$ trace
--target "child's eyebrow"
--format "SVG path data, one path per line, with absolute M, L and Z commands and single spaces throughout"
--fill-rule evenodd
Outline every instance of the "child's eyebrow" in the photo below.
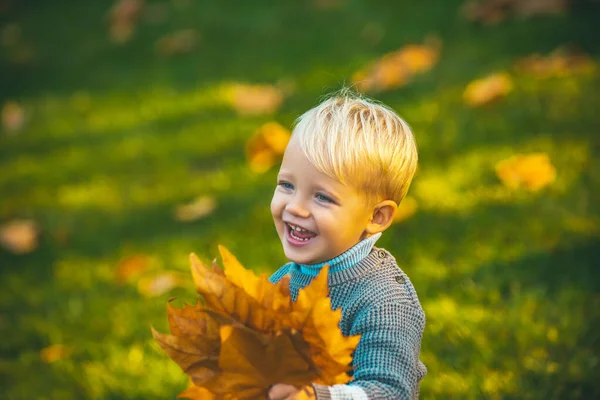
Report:
M 284 178 L 288 179 L 291 178 L 291 175 L 287 173 L 283 172 L 280 172 L 277 177 L 279 179 Z

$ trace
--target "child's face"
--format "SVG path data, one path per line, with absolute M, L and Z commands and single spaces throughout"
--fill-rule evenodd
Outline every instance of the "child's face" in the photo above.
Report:
M 304 155 L 299 145 L 292 138 L 285 152 L 278 177 L 278 184 L 275 190 L 271 204 L 271 209 L 276 229 L 281 240 L 286 257 L 291 261 L 303 264 L 313 264 L 326 261 L 339 255 L 353 246 L 367 236 L 365 229 L 373 214 L 373 208 L 368 205 L 364 196 L 354 189 L 318 171 Z M 291 225 L 311 231 L 305 233 L 292 230 Z

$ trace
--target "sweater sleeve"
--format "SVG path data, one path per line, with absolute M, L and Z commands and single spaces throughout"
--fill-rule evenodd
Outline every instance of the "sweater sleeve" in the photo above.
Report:
M 360 334 L 361 338 L 355 352 L 353 362 L 353 379 L 349 384 L 329 386 L 313 384 L 318 400 L 359 400 L 372 399 L 409 400 L 418 399 L 420 380 L 426 375 L 426 369 L 419 359 L 421 341 L 425 323 L 425 315 L 421 307 L 412 303 L 403 302 L 399 303 L 385 303 L 361 312 L 357 317 L 350 334 Z

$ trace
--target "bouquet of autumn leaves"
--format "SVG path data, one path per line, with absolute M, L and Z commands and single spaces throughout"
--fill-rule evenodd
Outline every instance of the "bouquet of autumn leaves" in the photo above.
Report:
M 289 276 L 274 284 L 270 283 L 266 275 L 256 276 L 252 271 L 245 269 L 225 247 L 219 246 L 224 266 L 223 271 L 214 260 L 211 267 L 204 265 L 194 254 L 190 255 L 192 274 L 196 290 L 203 300 L 192 306 L 186 304 L 183 309 L 167 304 L 168 319 L 171 335 L 162 334 L 152 329 L 153 335 L 161 347 L 183 370 L 191 379 L 193 384 L 178 396 L 191 399 L 265 399 L 272 384 L 281 383 L 302 387 L 314 382 L 329 385 L 346 383 L 351 379 L 348 375 L 353 352 L 359 342 L 359 336 L 344 337 L 338 327 L 341 317 L 341 309 L 332 310 L 328 292 L 327 278 L 328 270 L 326 265 L 309 286 L 299 291 L 296 301 L 292 302 L 289 289 Z

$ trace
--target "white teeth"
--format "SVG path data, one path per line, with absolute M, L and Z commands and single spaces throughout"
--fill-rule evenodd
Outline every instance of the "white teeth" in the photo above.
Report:
M 292 230 L 295 230 L 301 232 L 307 232 L 309 231 L 302 228 L 289 224 L 288 224 Z

